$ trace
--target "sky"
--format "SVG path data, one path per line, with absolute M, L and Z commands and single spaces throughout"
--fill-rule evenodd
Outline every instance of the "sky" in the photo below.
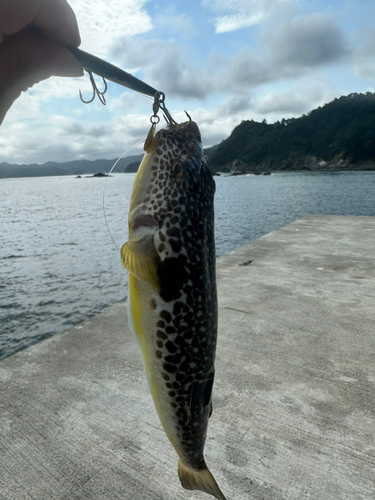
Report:
M 186 121 L 185 109 L 200 128 L 204 147 L 220 144 L 242 120 L 266 121 L 272 123 L 283 118 L 298 117 L 341 96 L 353 93 L 375 92 L 375 0 L 157 0 L 156 0 L 70 0 L 79 24 L 82 41 L 81 48 L 122 68 L 166 94 L 166 104 L 174 119 L 179 122 Z M 0 130 L 0 162 L 21 164 L 70 161 L 80 159 L 116 159 L 129 149 L 127 155 L 141 153 L 144 139 L 149 129 L 152 110 L 152 99 L 109 82 L 105 107 L 97 100 L 90 104 L 83 104 L 79 98 L 79 89 L 86 99 L 92 95 L 88 75 L 81 78 L 52 78 L 33 87 L 22 95 L 8 113 Z M 102 89 L 102 81 L 98 77 L 97 86 Z

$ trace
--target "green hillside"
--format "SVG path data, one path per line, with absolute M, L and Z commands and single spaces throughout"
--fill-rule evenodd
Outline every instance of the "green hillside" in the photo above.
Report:
M 342 97 L 299 118 L 288 119 L 272 124 L 244 121 L 234 129 L 230 137 L 222 142 L 210 157 L 210 165 L 213 170 L 251 171 L 329 168 L 375 168 L 375 94 L 369 92 L 365 94 L 352 94 Z

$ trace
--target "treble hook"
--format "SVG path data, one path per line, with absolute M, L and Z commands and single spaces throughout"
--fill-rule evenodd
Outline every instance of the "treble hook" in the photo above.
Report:
M 87 104 L 92 102 L 95 98 L 96 95 L 100 101 L 103 105 L 106 105 L 106 100 L 104 96 L 107 90 L 107 84 L 106 80 L 102 77 L 105 87 L 103 91 L 101 93 L 99 90 L 94 79 L 93 75 L 91 71 L 85 68 L 84 69 L 89 75 L 89 76 L 93 91 L 93 94 L 91 99 L 86 101 L 83 99 L 81 91 L 79 91 L 80 98 L 82 102 Z
M 162 109 L 164 117 L 168 124 L 172 125 L 177 123 L 172 117 L 165 105 L 165 95 L 163 92 L 157 91 L 154 96 L 153 110 L 153 114 L 150 119 L 151 123 L 156 124 L 158 123 L 160 119 L 157 115 L 159 109 Z

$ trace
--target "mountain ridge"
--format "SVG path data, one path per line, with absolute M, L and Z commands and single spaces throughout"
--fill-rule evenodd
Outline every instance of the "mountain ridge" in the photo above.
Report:
M 320 170 L 334 169 L 339 170 L 354 169 L 375 170 L 375 94 L 368 92 L 364 94 L 351 94 L 341 97 L 298 118 L 293 118 L 269 125 L 265 120 L 261 123 L 250 120 L 244 121 L 233 130 L 230 136 L 219 144 L 217 149 L 209 158 L 212 171 L 239 173 L 253 173 L 269 171 Z

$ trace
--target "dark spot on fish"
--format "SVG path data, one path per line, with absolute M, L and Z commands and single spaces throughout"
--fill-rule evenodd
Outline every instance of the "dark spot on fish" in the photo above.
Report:
M 162 155 L 162 151 L 159 147 L 156 151 L 157 156 L 158 155 Z
M 163 379 L 169 381 L 167 380 L 171 380 L 170 379 L 169 375 L 163 372 L 161 374 Z
M 160 317 L 163 318 L 168 324 L 172 319 L 172 317 L 170 313 L 166 310 L 162 310 L 160 313 Z
M 176 337 L 175 342 L 177 345 L 182 346 L 185 342 L 184 338 L 181 335 Z M 180 328 L 179 333 L 181 334 L 183 331 L 184 330 Z
M 177 408 L 177 404 L 173 402 L 170 403 L 170 404 L 172 408 Z
M 160 328 L 164 328 L 165 324 L 165 322 L 161 320 L 159 320 L 156 325 Z
M 157 330 L 156 334 L 158 338 L 165 340 L 169 337 L 162 331 L 160 330 Z
M 164 363 L 163 366 L 164 370 L 169 373 L 175 373 L 177 371 L 177 367 L 174 365 L 168 363 Z
M 188 279 L 188 274 L 185 269 L 187 262 L 186 256 L 180 254 L 178 258 L 168 257 L 159 264 L 157 271 L 160 284 L 160 297 L 167 302 L 178 299 L 181 295 L 180 291 L 185 283 Z
M 161 253 L 165 250 L 165 246 L 162 242 L 162 244 L 160 244 L 158 248 L 158 252 Z
M 170 397 L 175 397 L 175 393 L 176 395 L 175 391 L 169 391 L 168 394 Z
M 163 346 L 163 342 L 161 340 L 157 340 L 157 342 L 156 343 L 159 348 L 162 348 Z
M 199 347 L 199 339 L 197 335 L 195 336 L 193 336 L 192 345 L 193 348 L 195 348 Z
M 187 330 L 184 335 L 185 339 L 189 339 L 193 338 L 193 334 L 194 335 L 192 331 L 191 330 Z
M 189 370 L 189 364 L 186 359 L 180 364 L 179 371 L 182 372 L 188 372 Z
M 182 243 L 178 240 L 171 239 L 170 241 L 169 239 L 169 243 L 174 253 L 178 253 L 181 251 Z M 169 232 L 168 230 L 167 233 Z
M 181 311 L 184 306 L 184 303 L 179 301 L 176 301 L 173 308 L 173 312 L 174 316 L 177 316 Z
M 162 352 L 159 350 L 157 350 L 156 353 L 157 358 L 161 359 L 162 357 Z
M 172 384 L 170 382 L 166 382 L 165 384 L 167 388 L 171 389 L 172 388 Z
M 179 238 L 181 233 L 179 228 L 177 227 L 172 227 L 166 231 L 166 234 L 169 236 Z M 173 217 L 171 220 L 172 225 L 177 223 L 179 219 L 177 217 Z
M 173 388 L 176 389 L 180 389 L 181 385 L 179 383 L 175 382 L 173 382 Z
M 150 303 L 150 307 L 154 310 L 157 308 L 157 304 L 155 300 L 153 299 L 151 299 Z
M 178 362 L 177 355 L 169 355 L 165 357 L 165 361 L 168 363 L 174 364 L 174 365 L 178 364 Z
M 175 328 L 171 326 L 167 326 L 165 330 L 167 334 L 171 334 L 176 333 L 176 329 Z

